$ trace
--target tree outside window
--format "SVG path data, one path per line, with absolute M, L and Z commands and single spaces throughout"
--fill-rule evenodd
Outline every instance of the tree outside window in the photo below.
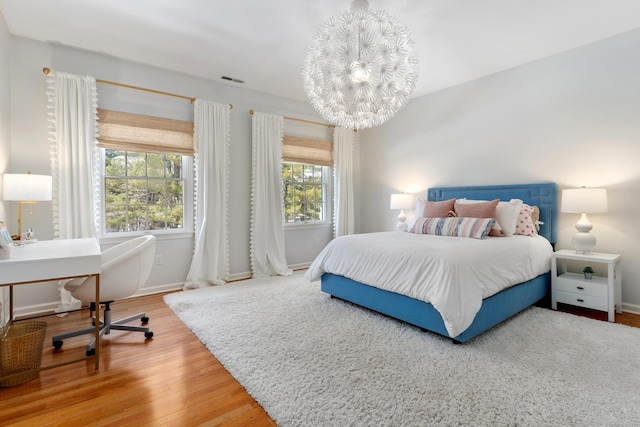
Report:
M 311 164 L 289 163 L 283 163 L 282 168 L 283 191 L 285 223 L 307 222 L 324 221 L 326 214 L 326 196 L 325 167 Z
M 105 210 L 104 222 L 106 233 L 136 231 L 178 229 L 184 229 L 184 197 L 183 156 L 174 154 L 159 154 L 106 149 L 105 154 L 104 202 Z

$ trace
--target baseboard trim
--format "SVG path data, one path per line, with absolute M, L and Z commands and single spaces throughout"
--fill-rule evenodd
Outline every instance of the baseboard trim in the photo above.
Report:
M 21 307 L 17 307 L 14 309 L 16 318 L 22 318 L 47 315 L 56 314 L 60 302 L 58 301 Z M 144 296 L 155 294 L 177 291 L 182 290 L 184 285 L 183 281 L 178 283 L 165 284 L 151 287 L 144 287 L 133 295 L 122 299 L 127 299 Z
M 227 282 L 233 282 L 252 278 L 252 272 L 243 272 L 239 273 L 232 274 L 227 277 Z M 304 263 L 300 263 L 296 264 L 288 265 L 288 268 L 295 271 L 309 268 L 312 263 L 310 262 L 306 262 Z
M 640 315 L 640 305 L 638 305 L 622 303 L 622 311 L 627 312 L 632 314 L 636 314 Z
M 227 278 L 226 282 L 232 282 L 242 280 L 250 279 L 253 275 L 249 272 L 244 272 L 240 273 L 230 274 Z
M 14 307 L 15 318 L 24 318 L 54 314 L 56 314 L 60 301 L 20 307 Z M 184 282 L 178 282 L 148 287 L 144 287 L 133 295 L 124 299 L 132 298 L 156 294 L 183 290 Z M 248 279 L 252 277 L 251 272 L 242 272 L 229 275 L 227 281 L 230 282 Z M 311 262 L 290 265 L 289 268 L 294 270 L 307 269 L 311 264 Z
M 291 265 L 290 264 L 289 268 L 295 271 L 298 270 L 307 269 L 310 267 L 311 263 L 312 262 L 305 262 L 307 263 L 302 263 Z
M 171 292 L 184 289 L 184 282 L 180 282 L 176 283 L 165 284 L 151 287 L 144 287 L 132 296 L 125 298 L 126 299 L 155 294 L 162 293 Z

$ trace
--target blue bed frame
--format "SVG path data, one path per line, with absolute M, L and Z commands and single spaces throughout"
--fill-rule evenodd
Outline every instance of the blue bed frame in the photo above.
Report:
M 321 278 L 321 290 L 333 296 L 348 301 L 450 338 L 455 342 L 461 343 L 469 340 L 548 296 L 550 287 L 550 273 L 543 274 L 533 279 L 506 289 L 484 300 L 481 308 L 470 327 L 456 337 L 450 337 L 439 313 L 431 304 L 402 295 L 363 284 L 342 276 L 326 273 Z M 492 200 L 497 198 L 506 201 L 514 198 L 521 199 L 526 204 L 538 206 L 540 210 L 540 221 L 544 222 L 539 233 L 555 245 L 557 230 L 557 187 L 553 182 L 540 184 L 433 188 L 428 190 L 428 201 L 438 201 L 457 198 Z

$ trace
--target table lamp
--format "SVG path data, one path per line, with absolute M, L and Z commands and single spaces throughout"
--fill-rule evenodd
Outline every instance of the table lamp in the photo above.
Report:
M 26 174 L 3 174 L 3 199 L 6 201 L 18 201 L 18 236 L 22 237 L 22 208 L 23 204 L 34 204 L 40 201 L 52 201 L 52 177 L 50 176 L 32 174 L 29 172 Z
M 596 238 L 588 232 L 592 229 L 592 225 L 587 217 L 587 213 L 604 213 L 608 211 L 607 194 L 606 189 L 587 188 L 583 187 L 579 189 L 567 189 L 562 191 L 561 213 L 580 213 L 581 217 L 575 226 L 578 231 L 574 236 L 572 241 L 577 253 L 589 253 L 596 243 Z
M 414 208 L 414 195 L 408 194 L 400 193 L 402 194 L 392 194 L 390 202 L 390 209 L 400 209 L 400 213 L 398 217 L 397 230 L 400 231 L 408 231 L 408 226 L 406 223 L 406 216 L 403 209 L 410 209 Z

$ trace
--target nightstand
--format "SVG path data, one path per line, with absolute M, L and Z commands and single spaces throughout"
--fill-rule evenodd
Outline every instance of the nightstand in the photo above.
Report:
M 559 250 L 553 254 L 551 270 L 551 307 L 556 311 L 558 302 L 608 312 L 608 321 L 615 322 L 615 312 L 621 314 L 621 271 L 620 267 L 621 255 L 617 254 L 595 253 L 577 253 L 573 250 Z M 573 273 L 567 272 L 567 263 L 570 260 L 585 262 L 592 266 L 597 263 L 606 265 L 607 277 L 594 276 L 591 280 L 585 279 L 582 273 Z

